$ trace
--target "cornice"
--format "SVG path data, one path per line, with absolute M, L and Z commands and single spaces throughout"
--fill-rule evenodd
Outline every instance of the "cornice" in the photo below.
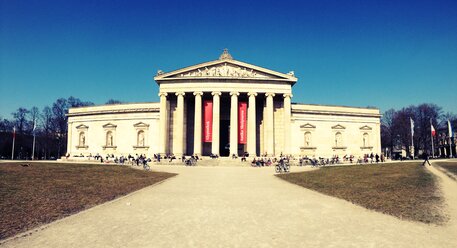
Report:
M 106 110 L 90 111 L 84 112 L 70 113 L 66 115 L 67 117 L 84 116 L 95 115 L 112 114 L 116 114 L 135 113 L 152 113 L 157 112 L 157 113 L 161 110 L 158 108 L 137 108 L 135 109 L 126 109 L 110 110 Z

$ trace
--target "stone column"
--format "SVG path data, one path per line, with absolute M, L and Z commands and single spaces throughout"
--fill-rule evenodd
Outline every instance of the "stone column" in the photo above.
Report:
M 71 154 L 73 149 L 72 146 L 72 141 L 73 137 L 72 132 L 73 131 L 72 127 L 72 123 L 70 122 L 68 122 L 67 131 L 68 129 L 67 146 L 67 152 L 65 153 Z M 79 137 L 78 138 L 79 140 Z
M 291 135 L 290 131 L 291 113 L 291 99 L 292 95 L 290 94 L 283 94 L 284 100 L 284 149 L 284 155 L 290 155 L 291 152 L 290 147 L 290 143 Z
M 265 144 L 267 156 L 273 156 L 274 154 L 274 117 L 273 113 L 274 109 L 273 102 L 273 97 L 276 95 L 273 93 L 267 93 L 265 94 L 266 98 L 266 128 L 266 139 Z
M 238 155 L 238 99 L 239 93 L 237 92 L 232 92 L 230 93 L 231 97 L 231 101 L 230 118 L 230 156 L 234 155 L 232 154 Z
M 194 125 L 194 154 L 201 156 L 202 152 L 202 98 L 203 92 L 194 92 L 195 100 L 195 112 L 194 116 L 195 120 Z
M 247 151 L 250 155 L 251 156 L 256 156 L 256 99 L 257 93 L 253 92 L 249 92 L 251 93 L 248 93 L 249 99 L 248 114 L 248 118 L 247 123 L 248 121 L 247 140 Z
M 219 134 L 220 136 L 220 100 L 221 92 L 212 92 L 213 98 L 213 117 L 212 138 L 212 153 L 215 154 L 219 155 L 219 151 L 220 139 Z
M 183 155 L 184 147 L 184 97 L 185 93 L 183 92 L 177 92 L 176 94 L 177 98 L 176 117 L 176 122 L 174 121 L 175 134 L 173 142 L 173 152 L 175 156 L 179 157 Z
M 159 134 L 159 153 L 164 156 L 167 152 L 167 148 L 168 122 L 167 101 L 167 93 L 165 92 L 161 92 L 160 94 L 159 92 L 160 100 L 160 113 Z

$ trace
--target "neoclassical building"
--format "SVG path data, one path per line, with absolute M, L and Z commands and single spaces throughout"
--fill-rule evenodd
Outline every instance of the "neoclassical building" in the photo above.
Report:
M 380 153 L 380 114 L 379 109 L 335 106 L 311 105 L 291 102 L 293 86 L 298 82 L 293 72 L 285 73 L 278 72 L 233 59 L 225 49 L 219 59 L 166 73 L 159 70 L 154 79 L 159 88 L 160 103 L 139 103 L 70 108 L 68 116 L 68 152 L 71 156 L 78 155 L 113 154 L 117 156 L 132 154 L 173 154 L 179 156 L 196 154 L 206 156 L 213 154 L 228 156 L 232 154 L 243 155 L 246 151 L 251 155 L 277 156 L 281 154 L 324 157 L 351 155 L 358 156 L 369 153 Z

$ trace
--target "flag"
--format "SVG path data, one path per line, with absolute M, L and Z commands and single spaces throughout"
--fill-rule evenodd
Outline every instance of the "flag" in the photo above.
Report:
M 410 117 L 411 132 L 411 136 L 414 136 L 414 122 L 412 118 Z
M 452 129 L 450 120 L 448 118 L 448 127 L 449 137 L 453 137 Z
M 432 136 L 435 136 L 436 135 L 436 131 L 433 125 L 431 123 L 431 130 Z

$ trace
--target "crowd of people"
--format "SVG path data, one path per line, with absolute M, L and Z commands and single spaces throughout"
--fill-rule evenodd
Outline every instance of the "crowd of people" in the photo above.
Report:
M 318 157 L 319 158 L 314 157 L 310 158 L 306 156 L 300 157 L 299 158 L 299 166 L 303 166 L 309 164 L 313 166 L 322 165 L 340 164 L 347 163 L 351 164 L 354 163 L 355 156 L 351 155 L 345 155 L 341 158 L 337 155 L 335 155 L 330 158 Z M 363 157 L 358 157 L 357 162 L 357 164 L 363 164 L 374 163 L 385 162 L 385 158 L 383 154 L 380 155 L 371 153 L 372 154 L 364 154 Z
M 85 157 L 89 159 L 94 159 L 103 163 L 114 163 L 122 165 L 126 164 L 146 167 L 151 162 L 158 162 L 165 161 L 172 162 L 179 159 L 186 165 L 196 165 L 196 162 L 203 159 L 197 155 L 176 157 L 173 153 L 162 155 L 154 153 L 152 158 L 148 158 L 145 154 L 137 154 L 133 155 L 129 154 L 126 156 L 123 155 L 118 157 L 113 154 L 108 154 L 103 156 L 98 153 L 95 155 L 90 154 L 86 156 L 82 154 L 72 156 L 75 157 Z M 253 157 L 250 163 L 252 167 L 261 167 L 270 166 L 280 162 L 289 164 L 290 161 L 294 161 L 299 163 L 295 165 L 303 166 L 308 165 L 315 166 L 319 166 L 337 164 L 347 163 L 351 164 L 355 162 L 355 157 L 352 155 L 345 155 L 342 157 L 335 155 L 329 158 L 317 157 L 300 156 L 296 158 L 290 155 L 285 156 L 281 153 L 279 157 L 270 157 L 263 153 L 262 156 L 256 157 L 258 156 Z M 358 157 L 356 163 L 359 164 L 364 164 L 385 162 L 385 156 L 372 153 Z M 240 157 L 235 154 L 230 155 L 232 159 L 239 159 L 243 162 L 246 162 L 249 157 L 249 153 L 246 152 Z M 216 159 L 220 157 L 215 154 L 208 156 L 212 159 Z M 70 156 L 67 153 L 67 158 Z

